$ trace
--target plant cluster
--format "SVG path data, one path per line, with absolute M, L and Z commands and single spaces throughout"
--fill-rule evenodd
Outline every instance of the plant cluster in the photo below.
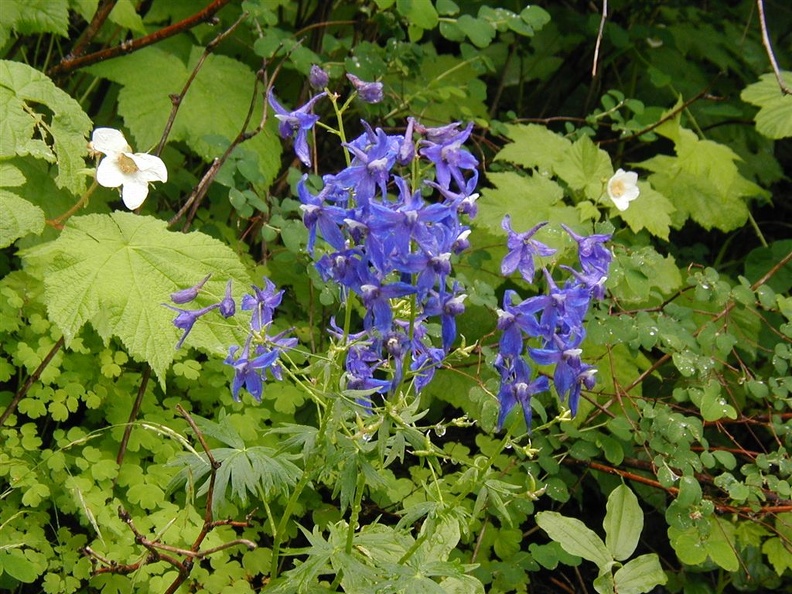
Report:
M 792 126 L 791 13 L 776 0 L 689 4 L 411 0 L 316 2 L 273 0 L 4 2 L 0 27 L 0 590 L 16 592 L 173 592 L 522 593 L 563 592 L 708 594 L 787 591 L 792 583 L 792 248 L 788 199 Z

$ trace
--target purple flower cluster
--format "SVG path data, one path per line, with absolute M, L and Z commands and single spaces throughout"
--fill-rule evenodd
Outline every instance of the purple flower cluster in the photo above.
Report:
M 385 393 L 396 390 L 409 369 L 417 392 L 429 382 L 456 340 L 456 317 L 464 311 L 464 289 L 452 278 L 452 257 L 467 248 L 470 229 L 461 220 L 475 216 L 477 160 L 462 147 L 472 131 L 472 124 L 460 129 L 459 123 L 439 128 L 426 128 L 410 117 L 405 134 L 388 134 L 363 122 L 364 133 L 344 146 L 352 157 L 347 167 L 338 173 L 323 176 L 323 187 L 315 192 L 309 188 L 307 175 L 298 184 L 298 194 L 309 234 L 307 249 L 315 258 L 320 277 L 341 287 L 342 299 L 354 296 L 364 307 L 363 332 L 346 336 L 337 326 L 330 332 L 347 346 L 346 379 L 348 389 Z M 409 170 L 415 159 L 421 164 L 413 170 L 436 171 L 435 179 L 410 179 L 399 174 Z M 438 319 L 440 326 L 439 346 L 433 341 L 426 323 Z M 395 300 L 401 299 L 410 306 L 394 307 Z M 324 240 L 320 253 L 316 246 L 319 236 Z
M 547 377 L 541 375 L 534 377 L 528 358 L 538 365 L 554 365 L 553 383 L 560 398 L 568 401 L 572 415 L 576 414 L 582 388 L 593 389 L 596 369 L 581 360 L 581 345 L 585 336 L 584 320 L 592 298 L 602 299 L 612 255 L 604 245 L 611 235 L 580 236 L 564 225 L 564 230 L 577 242 L 580 270 L 564 267 L 571 274 L 562 287 L 558 286 L 547 269 L 543 269 L 549 292 L 520 301 L 516 291 L 510 290 L 505 291 L 503 307 L 498 313 L 498 327 L 501 332 L 499 351 L 493 364 L 500 375 L 501 383 L 498 398 L 500 405 L 498 428 L 502 427 L 509 412 L 519 403 L 523 411 L 527 428 L 531 427 L 531 396 L 549 390 L 550 382 Z M 509 250 L 502 263 L 502 272 L 506 275 L 518 270 L 524 279 L 531 283 L 535 273 L 535 256 L 551 256 L 556 251 L 532 237 L 545 223 L 538 225 L 523 233 L 513 232 L 508 215 L 503 222 L 503 227 L 508 233 L 507 245 Z
M 282 379 L 282 370 L 278 360 L 284 350 L 292 348 L 297 345 L 297 338 L 285 337 L 286 331 L 270 337 L 268 331 L 272 322 L 274 311 L 281 302 L 283 291 L 276 291 L 275 285 L 265 277 L 265 286 L 261 288 L 252 286 L 253 293 L 244 295 L 241 301 L 241 311 L 250 311 L 249 333 L 244 346 L 233 345 L 229 349 L 229 353 L 224 362 L 234 368 L 235 374 L 232 386 L 232 394 L 235 400 L 239 400 L 239 391 L 243 386 L 257 400 L 261 400 L 264 382 L 267 376 L 267 371 L 278 380 Z M 163 304 L 178 313 L 173 324 L 184 332 L 175 348 L 180 348 L 197 320 L 204 315 L 215 310 L 224 318 L 229 318 L 235 315 L 237 308 L 231 293 L 231 280 L 226 285 L 225 296 L 221 301 L 197 310 L 189 310 Z M 211 275 L 207 275 L 202 281 L 192 287 L 171 294 L 171 300 L 177 304 L 185 304 L 195 299 Z

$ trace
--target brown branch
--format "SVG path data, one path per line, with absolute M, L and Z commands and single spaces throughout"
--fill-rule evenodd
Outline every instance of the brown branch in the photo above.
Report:
M 201 11 L 185 19 L 151 34 L 135 39 L 123 42 L 119 45 L 82 56 L 72 57 L 66 57 L 48 71 L 47 75 L 51 78 L 62 76 L 76 70 L 95 63 L 128 54 L 183 32 L 204 22 L 211 20 L 217 12 L 231 0 L 214 0 L 211 4 Z
M 788 95 L 792 95 L 792 89 L 784 81 L 777 61 L 774 53 L 772 47 L 766 22 L 763 0 L 756 0 L 762 37 L 762 40 L 778 84 L 782 94 Z
M 131 410 L 125 430 L 120 443 L 116 461 L 120 468 L 123 461 L 133 427 L 133 424 L 137 417 L 141 407 L 143 398 L 145 394 L 152 370 L 150 365 L 146 365 L 142 376 L 137 396 Z
M 579 460 L 567 457 L 563 461 L 566 465 L 582 465 L 594 470 L 614 475 L 664 491 L 675 497 L 679 494 L 679 489 L 675 487 L 665 487 L 658 481 L 651 478 L 596 462 Z M 751 506 L 734 506 L 717 502 L 709 499 L 716 510 L 722 513 L 733 513 L 752 516 L 788 512 L 792 511 L 792 504 L 766 506 L 762 506 L 757 509 Z
M 19 390 L 0 417 L 0 426 L 2 426 L 11 414 L 15 411 L 16 407 L 32 386 L 39 378 L 56 353 L 63 347 L 65 338 L 61 337 L 56 342 L 33 373 L 28 378 L 23 387 Z
M 67 60 L 76 58 L 84 54 L 88 45 L 96 35 L 104 23 L 115 6 L 118 0 L 101 0 L 91 21 L 75 43 L 71 51 L 66 57 Z
M 243 12 L 237 20 L 227 29 L 215 37 L 212 41 L 208 43 L 188 78 L 181 92 L 170 96 L 173 106 L 160 141 L 154 153 L 155 155 L 159 156 L 163 149 L 170 133 L 178 111 L 185 96 L 201 68 L 211 52 L 243 22 L 248 16 L 248 12 Z

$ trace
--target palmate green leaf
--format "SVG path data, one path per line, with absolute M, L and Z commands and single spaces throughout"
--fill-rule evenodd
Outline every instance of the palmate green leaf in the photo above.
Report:
M 742 100 L 761 107 L 755 118 L 757 131 L 771 139 L 779 139 L 792 136 L 792 95 L 782 93 L 774 74 L 769 73 L 761 76 L 759 82 L 750 85 L 743 90 L 740 96 Z M 782 77 L 787 87 L 792 87 L 792 72 L 782 71 Z
M 87 136 L 92 126 L 90 119 L 75 100 L 58 88 L 42 73 L 22 63 L 0 60 L 0 160 L 18 156 L 30 156 L 57 164 L 58 172 L 55 180 L 59 187 L 68 189 L 77 195 L 85 189 L 85 178 L 79 171 L 85 167 L 84 157 L 87 153 Z
M 564 550 L 570 554 L 578 556 L 593 562 L 600 568 L 605 567 L 612 563 L 613 559 L 608 549 L 599 536 L 578 519 L 564 516 L 556 512 L 540 512 L 536 514 L 537 524 L 555 541 L 559 543 Z
M 672 222 L 671 215 L 676 209 L 671 202 L 662 194 L 654 189 L 647 183 L 639 181 L 640 196 L 630 206 L 627 210 L 617 213 L 634 232 L 645 229 L 654 236 L 667 240 Z
M 503 218 L 506 214 L 510 214 L 513 228 L 518 232 L 522 232 L 543 221 L 562 222 L 575 227 L 579 222 L 577 213 L 573 207 L 564 207 L 559 203 L 563 197 L 563 190 L 556 182 L 539 174 L 529 175 L 522 175 L 515 172 L 488 173 L 487 179 L 495 188 L 482 188 L 479 202 L 479 213 L 474 222 L 475 227 L 484 228 L 500 237 L 506 235 L 501 226 Z
M 765 190 L 741 176 L 735 163 L 740 157 L 729 148 L 709 140 L 700 140 L 692 131 L 679 127 L 678 122 L 672 121 L 658 127 L 657 131 L 675 142 L 676 157 L 658 155 L 638 165 L 653 172 L 649 179 L 653 187 L 671 201 L 676 210 L 673 219 L 674 227 L 681 227 L 689 217 L 707 230 L 716 228 L 727 232 L 743 225 L 748 218 L 747 198 L 768 195 Z
M 19 238 L 31 233 L 40 234 L 45 224 L 45 217 L 42 210 L 14 193 L 0 189 L 0 248 L 7 247 Z
M 543 126 L 535 124 L 525 125 L 506 125 L 507 135 L 512 141 L 499 151 L 494 160 L 504 160 L 528 168 L 537 168 L 540 172 L 547 173 L 551 171 L 555 162 L 559 161 L 572 145 L 571 141 Z
M 118 98 L 118 110 L 135 140 L 137 150 L 147 151 L 158 143 L 172 108 L 170 94 L 179 93 L 203 51 L 202 47 L 193 47 L 187 65 L 175 55 L 157 47 L 148 47 L 127 56 L 89 67 L 91 73 L 118 83 L 122 86 Z M 204 160 L 209 161 L 217 156 L 217 146 L 210 142 L 210 137 L 220 135 L 231 141 L 239 133 L 249 109 L 255 82 L 255 73 L 239 61 L 223 56 L 209 54 L 182 103 L 171 132 L 170 141 L 183 141 Z M 272 126 L 266 126 L 262 132 L 246 142 L 243 147 L 258 155 L 260 171 L 270 182 L 279 170 L 282 146 Z M 260 121 L 262 105 L 258 104 L 252 116 L 252 127 Z M 158 84 L 151 84 L 155 77 Z
M 237 255 L 226 245 L 199 232 L 185 234 L 168 231 L 164 221 L 123 212 L 116 212 L 110 215 L 87 215 L 70 219 L 62 234 L 57 240 L 23 252 L 23 257 L 45 279 L 45 298 L 50 318 L 62 332 L 68 344 L 75 338 L 84 324 L 90 322 L 103 338 L 118 337 L 132 357 L 148 362 L 160 380 L 175 357 L 174 347 L 182 332 L 171 324 L 176 313 L 163 306 L 171 292 L 194 285 L 210 272 L 213 276 L 202 293 L 213 297 L 197 303 L 196 308 L 221 300 L 227 280 L 232 279 L 237 291 L 247 288 L 249 278 Z M 243 338 L 239 329 L 218 318 L 218 324 L 198 320 L 185 344 L 222 354 L 233 344 L 240 344 Z
M 586 197 L 595 201 L 600 198 L 607 181 L 614 173 L 609 154 L 595 146 L 592 140 L 588 136 L 583 136 L 567 149 L 560 159 L 556 160 L 553 166 L 554 172 L 574 190 L 583 190 Z
M 622 561 L 630 557 L 636 549 L 643 527 L 644 517 L 636 496 L 626 485 L 620 485 L 610 493 L 606 506 L 606 514 L 603 524 L 606 534 L 606 546 L 616 560 Z

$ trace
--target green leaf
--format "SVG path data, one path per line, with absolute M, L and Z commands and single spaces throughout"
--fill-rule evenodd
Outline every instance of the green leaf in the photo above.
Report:
M 635 232 L 645 229 L 654 236 L 667 240 L 672 222 L 671 215 L 676 209 L 668 198 L 655 190 L 647 183 L 639 181 L 640 196 L 630 206 L 627 210 L 618 213 L 631 229 Z
M 2 0 L 2 19 L 0 23 L 0 47 L 4 47 L 12 31 L 25 35 L 44 33 L 53 33 L 68 38 L 69 15 L 68 11 L 69 5 L 68 0 Z
M 578 224 L 578 216 L 572 207 L 565 208 L 558 204 L 563 198 L 563 190 L 555 181 L 538 174 L 525 176 L 514 172 L 488 173 L 488 179 L 495 188 L 482 188 L 479 202 L 479 213 L 475 221 L 476 227 L 485 228 L 498 236 L 504 235 L 501 225 L 503 218 L 506 214 L 511 215 L 514 228 L 523 231 L 540 222 L 549 220 L 553 222 L 560 221 L 572 225 Z
M 613 174 L 613 169 L 609 155 L 601 149 L 597 148 L 588 136 L 583 136 L 572 145 L 559 160 L 554 163 L 553 168 L 556 174 L 564 180 L 574 190 L 584 190 L 585 196 L 594 201 L 598 200 L 602 195 L 606 183 Z
M 787 569 L 792 569 L 792 548 L 789 547 L 782 538 L 771 538 L 764 542 L 761 549 L 776 572 L 780 577 Z
M 639 166 L 654 172 L 649 178 L 653 187 L 671 201 L 676 210 L 673 225 L 680 228 L 689 217 L 708 230 L 713 228 L 728 231 L 742 226 L 749 216 L 745 198 L 767 196 L 767 192 L 740 175 L 736 162 L 740 157 L 728 147 L 709 140 L 700 140 L 692 131 L 679 127 L 678 122 L 672 121 L 658 127 L 657 131 L 675 142 L 676 158 L 660 155 L 643 162 Z
M 193 47 L 187 65 L 175 55 L 157 47 L 148 47 L 127 56 L 86 68 L 92 73 L 123 85 L 118 96 L 118 110 L 135 140 L 137 150 L 147 151 L 158 143 L 163 129 L 172 109 L 170 94 L 179 93 L 203 51 L 201 47 Z M 211 142 L 212 136 L 220 135 L 230 140 L 237 136 L 248 112 L 255 83 L 255 73 L 239 61 L 221 55 L 209 54 L 182 103 L 171 132 L 170 142 L 183 141 L 207 162 L 218 156 L 216 145 Z M 267 180 L 272 180 L 279 170 L 282 147 L 271 123 L 259 134 L 244 143 L 245 148 L 258 156 L 260 170 Z M 261 120 L 261 107 L 259 101 L 250 121 L 254 127 Z M 158 84 L 151 84 L 152 73 L 156 73 Z M 222 89 L 222 95 L 218 95 L 218 89 Z
M 39 234 L 43 231 L 45 224 L 45 216 L 41 209 L 13 193 L 0 189 L 0 248 L 7 247 L 19 238 L 31 233 Z
M 221 300 L 227 280 L 232 279 L 239 290 L 248 285 L 249 278 L 237 255 L 226 245 L 199 232 L 187 234 L 167 231 L 165 221 L 124 212 L 116 212 L 110 215 L 90 215 L 71 218 L 59 239 L 22 253 L 29 263 L 39 268 L 45 281 L 45 299 L 50 317 L 70 344 L 85 323 L 90 322 L 106 341 L 113 335 L 120 339 L 131 356 L 148 362 L 161 380 L 174 357 L 175 345 L 182 333 L 172 325 L 175 312 L 161 305 L 169 300 L 170 293 L 193 285 L 209 273 L 215 274 L 204 289 L 204 294 L 214 296 L 213 303 Z M 242 337 L 227 323 L 210 324 L 202 320 L 194 326 L 186 344 L 224 354 L 230 344 L 239 344 Z
M 643 527 L 643 514 L 635 494 L 625 485 L 619 485 L 610 493 L 606 506 L 606 514 L 603 524 L 606 534 L 605 544 L 615 560 L 625 560 L 631 556 L 637 546 Z
M 468 14 L 463 14 L 458 19 L 456 23 L 457 27 L 467 36 L 474 45 L 480 48 L 485 48 L 490 45 L 496 34 L 495 28 L 488 21 L 478 18 L 476 18 Z
M 14 579 L 23 583 L 33 583 L 43 571 L 27 558 L 22 550 L 18 548 L 7 550 L 0 550 L 0 570 L 3 570 Z
M 85 166 L 84 157 L 87 153 L 87 136 L 93 124 L 77 102 L 58 87 L 42 73 L 22 63 L 0 60 L 0 160 L 18 156 L 31 156 L 52 163 L 57 163 L 58 173 L 55 179 L 59 187 L 67 188 L 77 195 L 85 190 L 85 177 L 79 173 Z M 51 144 L 44 140 L 52 138 Z
M 553 169 L 553 164 L 560 160 L 572 144 L 569 140 L 543 126 L 534 124 L 526 125 L 506 125 L 507 135 L 512 141 L 497 153 L 495 160 L 504 160 L 528 168 L 537 168 L 540 172 L 548 173 Z
M 578 519 L 566 517 L 556 512 L 538 512 L 536 516 L 537 524 L 546 531 L 550 538 L 559 543 L 564 550 L 570 554 L 579 556 L 595 563 L 598 567 L 602 568 L 612 563 L 613 559 L 607 547 L 597 535 L 582 522 Z
M 642 594 L 648 592 L 658 585 L 663 585 L 667 583 L 667 577 L 660 564 L 658 556 L 654 553 L 639 556 L 632 560 L 616 571 L 614 577 L 616 590 L 621 594 Z
M 779 139 L 792 136 L 792 95 L 784 94 L 781 90 L 774 74 L 769 73 L 761 76 L 759 82 L 750 85 L 743 90 L 740 96 L 742 100 L 761 107 L 755 118 L 757 131 L 771 139 Z M 792 72 L 781 71 L 782 78 L 788 88 L 792 88 Z
M 397 11 L 409 21 L 413 25 L 422 29 L 429 30 L 434 29 L 438 23 L 438 14 L 430 0 L 396 0 Z

